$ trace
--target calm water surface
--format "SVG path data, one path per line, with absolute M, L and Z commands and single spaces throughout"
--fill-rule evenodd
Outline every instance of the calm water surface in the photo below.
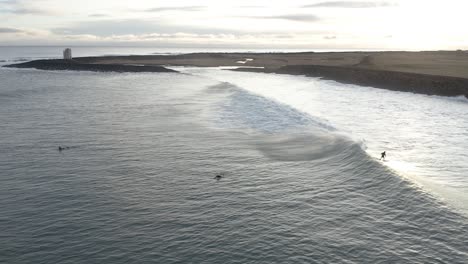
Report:
M 0 76 L 0 229 L 0 262 L 15 263 L 468 263 L 468 222 L 463 210 L 463 190 L 468 186 L 466 178 L 466 116 L 468 104 L 463 100 L 398 93 L 361 87 L 352 87 L 310 78 L 229 72 L 216 69 L 184 68 L 185 74 L 126 74 L 0 69 Z M 382 148 L 389 151 L 389 161 L 384 164 L 375 158 Z M 218 173 L 224 173 L 224 178 L 217 182 L 213 177 Z M 59 153 L 57 146 L 69 146 Z

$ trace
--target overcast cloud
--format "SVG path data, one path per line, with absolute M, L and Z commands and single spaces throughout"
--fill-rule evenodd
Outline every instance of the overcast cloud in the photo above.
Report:
M 0 45 L 12 44 L 19 45 L 26 43 L 47 43 L 51 44 L 70 43 L 78 45 L 123 44 L 127 43 L 147 45 L 163 42 L 167 45 L 228 46 L 244 45 L 323 48 L 330 48 L 415 49 L 468 49 L 468 27 L 462 26 L 468 23 L 468 19 L 465 13 L 468 8 L 468 1 L 451 0 L 437 1 L 409 0 L 354 1 L 299 0 L 289 1 L 239 0 L 234 2 L 207 0 L 190 1 L 186 0 L 163 0 L 157 1 L 145 0 L 0 0 L 0 10 L 1 32 Z
M 305 5 L 303 7 L 320 7 L 339 8 L 368 8 L 385 7 L 389 7 L 394 6 L 397 4 L 390 2 L 368 1 L 329 1 L 325 2 L 321 2 L 313 4 Z
M 151 8 L 144 10 L 147 12 L 155 12 L 174 11 L 184 11 L 188 12 L 193 11 L 199 11 L 203 9 L 205 7 L 201 6 L 181 6 L 177 7 L 173 6 L 169 6 L 167 7 L 159 7 Z
M 0 27 L 0 33 L 20 33 L 24 31 L 18 29 L 12 28 L 6 28 Z

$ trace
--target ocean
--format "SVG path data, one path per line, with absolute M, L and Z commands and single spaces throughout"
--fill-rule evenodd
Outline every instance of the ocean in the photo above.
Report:
M 230 71 L 224 68 L 173 67 L 182 73 L 102 73 L 0 68 L 0 263 L 468 263 L 468 100 L 391 91 L 345 84 L 308 77 Z M 61 47 L 0 47 L 0 64 L 33 59 L 61 57 Z M 120 48 L 83 47 L 73 48 L 75 56 L 182 53 L 186 51 L 125 47 Z M 387 161 L 379 161 L 381 151 L 387 151 Z M 224 175 L 218 182 L 215 175 Z

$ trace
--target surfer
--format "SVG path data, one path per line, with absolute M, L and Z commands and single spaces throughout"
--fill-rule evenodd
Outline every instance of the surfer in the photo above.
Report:
M 63 146 L 59 146 L 58 149 L 59 152 L 61 152 L 61 151 L 70 149 L 71 148 L 67 146 L 61 147 Z
M 218 182 L 223 176 L 223 174 L 218 174 L 214 177 Z
M 381 157 L 380 160 L 384 160 L 385 162 L 386 152 L 387 151 L 385 151 L 381 153 Z

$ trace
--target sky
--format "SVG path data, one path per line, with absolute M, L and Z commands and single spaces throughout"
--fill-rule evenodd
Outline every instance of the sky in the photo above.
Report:
M 335 1 L 319 0 L 315 1 L 293 0 L 280 1 L 254 0 L 203 0 L 197 1 L 177 0 L 0 0 L 0 45 L 94 45 L 184 47 L 265 48 L 330 49 L 425 50 L 437 50 L 468 49 L 468 0 L 401 0 L 361 1 L 353 0 Z

